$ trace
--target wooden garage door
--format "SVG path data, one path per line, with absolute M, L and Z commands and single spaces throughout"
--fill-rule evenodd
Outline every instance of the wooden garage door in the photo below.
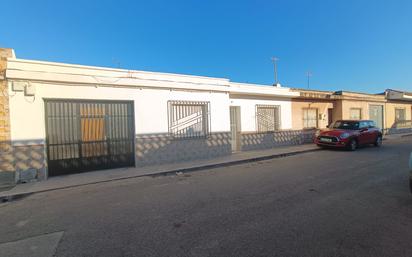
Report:
M 109 101 L 97 101 L 49 100 L 45 100 L 46 127 L 46 137 L 49 175 L 51 176 L 103 169 L 107 169 L 130 166 L 134 166 L 134 123 L 133 102 Z

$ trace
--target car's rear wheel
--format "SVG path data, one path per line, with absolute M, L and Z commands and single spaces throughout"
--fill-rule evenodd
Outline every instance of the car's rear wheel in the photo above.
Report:
M 382 137 L 380 136 L 378 136 L 375 141 L 374 144 L 374 146 L 379 147 L 382 145 Z
M 355 151 L 357 148 L 358 144 L 356 140 L 354 139 L 353 139 L 349 142 L 348 146 L 348 150 L 353 151 Z

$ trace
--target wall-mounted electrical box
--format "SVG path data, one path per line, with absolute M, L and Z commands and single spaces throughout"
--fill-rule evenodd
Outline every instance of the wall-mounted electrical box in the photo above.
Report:
M 35 94 L 35 86 L 31 84 L 27 84 L 25 88 L 25 96 L 34 96 Z
M 11 87 L 12 91 L 16 92 L 20 91 L 24 91 L 27 84 L 28 86 L 28 83 L 27 82 L 17 81 L 12 81 L 14 82 L 9 82 L 11 83 Z

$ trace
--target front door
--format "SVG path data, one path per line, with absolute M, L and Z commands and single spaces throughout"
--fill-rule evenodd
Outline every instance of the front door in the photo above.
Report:
M 332 108 L 328 108 L 328 124 L 326 125 L 331 125 L 333 122 L 333 110 Z
M 381 105 L 370 105 L 369 108 L 369 119 L 375 122 L 376 127 L 377 127 L 382 130 L 384 129 L 383 118 L 383 106 Z
M 134 124 L 133 103 L 121 101 L 107 101 L 45 100 L 46 128 L 46 138 L 49 176 L 75 173 L 93 170 L 106 169 L 130 166 L 134 166 Z
M 230 109 L 230 115 L 231 135 L 231 140 L 232 150 L 233 152 L 240 151 L 241 149 L 241 134 L 240 111 L 240 107 L 238 106 L 231 106 Z

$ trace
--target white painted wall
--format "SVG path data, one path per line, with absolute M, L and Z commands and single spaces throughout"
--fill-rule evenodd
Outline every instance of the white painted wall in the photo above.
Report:
M 136 134 L 159 133 L 164 133 L 168 131 L 167 108 L 167 100 L 174 100 L 203 101 L 209 101 L 211 110 L 211 132 L 230 131 L 229 106 L 229 94 L 224 92 L 196 92 L 156 89 L 121 88 L 105 87 L 83 86 L 70 86 L 66 85 L 37 83 L 31 82 L 36 88 L 36 94 L 35 99 L 32 97 L 26 97 L 23 92 L 10 92 L 11 139 L 16 142 L 27 140 L 38 140 L 43 141 L 45 138 L 45 127 L 44 98 L 51 98 L 111 100 L 130 100 L 134 101 L 135 111 L 135 124 Z
M 236 98 L 236 99 L 230 98 L 230 106 L 240 106 L 241 118 L 241 132 L 251 132 L 256 131 L 256 105 L 279 105 L 281 110 L 281 129 L 292 129 L 292 108 L 290 99 L 280 100 L 268 100 L 250 99 L 244 98 L 246 99 L 240 99 Z
M 29 82 L 34 86 L 36 91 L 35 98 L 24 96 L 23 92 L 10 92 L 11 137 L 13 141 L 32 140 L 45 140 L 44 98 L 115 100 L 125 100 L 134 101 L 135 111 L 135 124 L 136 134 L 168 133 L 167 106 L 167 100 L 209 101 L 211 110 L 211 132 L 225 132 L 230 131 L 230 122 L 229 105 L 241 106 L 242 131 L 256 131 L 255 105 L 281 105 L 281 129 L 291 129 L 291 97 L 298 96 L 299 92 L 291 92 L 288 88 L 231 82 L 227 79 L 193 76 L 185 75 L 125 70 L 47 62 L 36 61 L 8 58 L 6 77 L 9 82 L 21 81 L 24 83 Z M 237 95 L 237 99 L 230 99 L 229 95 Z

